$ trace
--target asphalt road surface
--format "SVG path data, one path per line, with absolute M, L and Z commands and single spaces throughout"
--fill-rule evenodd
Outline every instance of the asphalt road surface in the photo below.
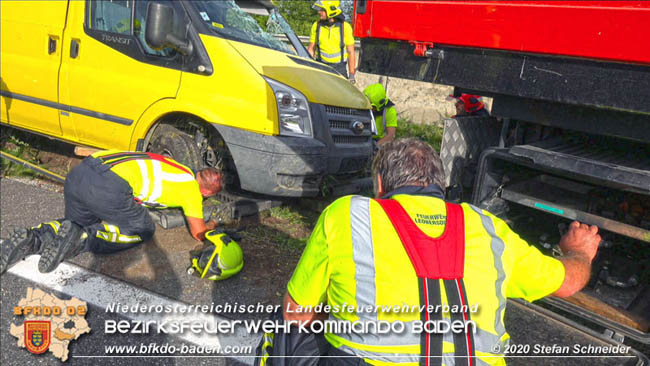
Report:
M 33 256 L 15 266 L 0 278 L 0 365 L 62 364 L 50 353 L 35 355 L 16 345 L 16 338 L 9 334 L 10 323 L 21 324 L 23 319 L 13 315 L 13 309 L 30 288 L 39 288 L 62 299 L 75 297 L 87 302 L 90 307 L 86 317 L 92 331 L 69 344 L 70 358 L 66 363 L 72 365 L 230 365 L 253 364 L 249 354 L 242 353 L 228 358 L 221 355 L 202 354 L 191 357 L 177 354 L 162 356 L 150 353 L 115 357 L 107 354 L 106 346 L 155 344 L 179 347 L 186 345 L 211 345 L 215 344 L 245 347 L 257 344 L 260 335 L 239 331 L 210 338 L 198 338 L 186 333 L 173 335 L 150 332 L 143 334 L 107 334 L 107 325 L 112 321 L 158 319 L 162 315 L 121 313 L 106 310 L 107 304 L 166 304 L 170 306 L 207 305 L 238 301 L 242 304 L 255 304 L 255 284 L 224 285 L 217 291 L 211 281 L 199 281 L 184 274 L 187 264 L 186 252 L 188 247 L 183 241 L 188 237 L 184 228 L 165 230 L 157 228 L 154 243 L 105 258 L 97 258 L 88 252 L 63 265 L 52 274 L 42 277 L 36 268 L 37 256 Z M 579 331 L 519 304 L 509 303 L 506 315 L 506 326 L 512 337 L 512 344 L 521 345 L 520 352 L 508 358 L 508 365 L 635 365 L 637 360 L 632 352 L 618 353 L 607 356 L 589 351 L 584 347 L 609 345 L 594 337 Z M 0 179 L 1 210 L 0 215 L 0 236 L 6 237 L 13 227 L 31 226 L 63 216 L 63 195 L 32 181 L 18 181 L 11 179 Z M 227 319 L 216 311 L 209 314 L 193 313 L 185 318 L 215 321 L 233 320 L 237 315 L 228 314 Z M 250 318 L 250 314 L 241 313 L 241 318 Z

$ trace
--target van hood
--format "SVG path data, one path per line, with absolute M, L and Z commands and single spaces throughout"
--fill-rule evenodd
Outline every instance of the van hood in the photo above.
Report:
M 281 52 L 239 42 L 230 41 L 231 44 L 253 67 L 260 74 L 285 84 L 303 93 L 309 101 L 314 103 L 358 109 L 370 109 L 370 104 L 362 92 L 337 73 L 323 70 L 323 65 L 313 61 Z

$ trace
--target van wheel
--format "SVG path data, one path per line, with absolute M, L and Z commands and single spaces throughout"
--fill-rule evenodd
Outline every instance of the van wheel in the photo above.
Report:
M 197 171 L 204 167 L 199 148 L 191 137 L 170 125 L 163 124 L 157 127 L 152 137 L 149 145 L 147 151 L 169 157 L 186 166 L 195 171 Z

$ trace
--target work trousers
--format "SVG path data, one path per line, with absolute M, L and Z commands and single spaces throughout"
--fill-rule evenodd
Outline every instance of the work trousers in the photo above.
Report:
M 67 176 L 64 187 L 65 209 L 65 218 L 81 226 L 88 235 L 86 242 L 86 250 L 94 253 L 107 254 L 131 248 L 152 238 L 155 230 L 155 226 L 146 209 L 135 202 L 132 189 L 126 181 L 110 170 L 110 166 L 102 164 L 99 159 L 88 157 L 79 165 L 71 170 Z

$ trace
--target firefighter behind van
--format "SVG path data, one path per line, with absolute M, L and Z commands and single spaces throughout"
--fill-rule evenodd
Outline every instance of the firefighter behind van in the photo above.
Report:
M 385 87 L 380 83 L 376 83 L 370 85 L 363 90 L 364 94 L 368 99 L 371 104 L 374 117 L 376 122 L 377 132 L 373 137 L 377 147 L 394 140 L 396 135 L 397 121 L 397 112 L 394 103 L 387 97 Z
M 311 29 L 310 42 L 308 46 L 308 51 L 312 58 L 332 67 L 352 83 L 355 84 L 355 44 L 352 27 L 349 23 L 345 22 L 345 18 L 340 7 L 340 1 L 317 0 L 312 7 L 319 12 L 319 20 L 313 24 Z

